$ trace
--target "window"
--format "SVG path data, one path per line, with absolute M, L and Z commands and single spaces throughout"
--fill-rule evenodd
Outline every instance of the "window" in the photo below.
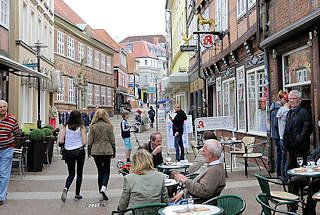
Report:
M 216 93 L 217 109 L 217 116 L 222 116 L 222 103 L 221 99 L 222 101 L 221 86 L 221 77 L 220 77 L 216 79 Z
M 122 67 L 127 68 L 126 55 L 123 53 L 121 53 L 120 58 L 120 62 L 121 66 L 124 66 Z
M 105 71 L 105 55 L 103 54 L 101 54 L 101 70 L 104 71 Z
M 107 71 L 108 73 L 112 73 L 111 61 L 111 57 L 109 56 L 107 56 Z
M 255 6 L 256 1 L 257 0 L 248 0 L 248 7 L 251 8 L 254 4 Z
M 267 123 L 266 100 L 266 96 L 265 75 L 264 66 L 259 67 L 247 72 L 247 97 L 248 119 L 248 131 L 250 132 L 259 133 L 265 135 L 267 131 Z
M 101 89 L 101 104 L 102 106 L 106 106 L 106 94 L 105 87 L 102 86 Z
M 30 26 L 30 45 L 34 45 L 33 44 L 35 40 L 34 38 L 35 38 L 34 34 L 35 30 L 34 23 L 34 13 L 35 12 L 31 11 L 31 15 Z
M 67 54 L 69 58 L 74 59 L 74 54 L 75 56 L 74 51 L 74 39 L 70 37 L 68 37 L 67 40 L 67 46 L 68 44 L 67 48 L 68 46 L 67 50 L 68 50 Z
M 233 77 L 232 79 L 230 79 L 223 81 L 223 116 L 231 116 L 233 119 L 234 125 L 236 124 L 235 111 L 235 82 Z
M 237 68 L 237 75 L 236 73 L 237 79 L 237 107 L 238 125 L 238 130 L 245 131 L 246 129 L 246 124 L 245 119 L 246 121 L 245 108 L 245 82 L 244 84 L 245 77 L 244 66 Z
M 92 48 L 88 46 L 87 51 L 87 65 L 91 67 L 92 67 L 92 62 L 93 58 L 92 54 L 93 56 L 93 49 Z
M 64 79 L 62 76 L 61 80 L 59 92 L 57 94 L 57 101 L 63 101 L 65 100 L 64 95 L 65 91 L 64 86 Z
M 99 62 L 99 57 L 100 59 L 99 55 L 99 51 L 95 50 L 95 56 L 94 67 L 97 69 L 99 69 L 99 65 L 100 67 Z
M 78 43 L 78 61 L 81 62 L 81 61 L 84 57 L 84 44 L 79 42 Z
M 216 0 L 215 3 L 215 17 L 216 31 L 224 31 L 228 29 L 228 14 L 229 16 L 228 9 L 228 0 Z
M 64 33 L 63 33 L 59 31 L 57 33 L 57 52 L 62 55 L 64 55 Z
M 0 25 L 2 25 L 7 28 L 9 28 L 9 0 L 0 0 Z
M 88 98 L 88 105 L 92 105 L 93 104 L 92 99 L 92 84 L 88 84 L 87 92 Z
M 43 39 L 44 45 L 47 45 L 48 47 L 43 50 L 46 57 L 49 59 L 48 55 L 49 51 L 48 53 L 49 50 L 48 37 L 48 27 L 46 24 L 44 28 Z
M 42 27 L 41 19 L 38 20 L 37 31 L 37 41 L 41 41 L 42 39 L 42 34 L 41 36 L 42 31 L 41 33 Z
M 75 101 L 75 92 L 74 79 L 72 78 L 68 78 L 68 102 L 74 103 Z
M 107 105 L 110 106 L 112 105 L 112 95 L 111 88 L 108 87 L 107 90 Z
M 237 0 L 237 18 L 239 18 L 244 14 L 246 13 L 246 0 Z
M 28 16 L 27 13 L 27 5 L 23 4 L 22 19 L 22 34 L 21 36 L 23 37 L 21 37 L 24 42 L 27 43 L 28 43 L 27 38 L 27 26 L 28 22 L 27 21 Z
M 101 88 L 97 85 L 95 85 L 95 105 L 100 105 L 100 92 L 99 88 Z

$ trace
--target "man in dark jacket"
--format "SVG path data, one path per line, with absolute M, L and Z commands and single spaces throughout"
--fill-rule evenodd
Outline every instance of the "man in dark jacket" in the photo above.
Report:
M 86 128 L 87 130 L 87 128 L 90 124 L 90 120 L 88 115 L 87 112 L 86 108 L 83 108 L 82 110 L 82 114 L 83 124 Z
M 174 146 L 176 151 L 176 159 L 177 161 L 184 160 L 184 148 L 182 139 L 183 131 L 184 121 L 187 120 L 187 117 L 184 111 L 182 109 L 181 111 L 180 105 L 175 105 L 175 106 L 176 115 L 173 120 L 172 118 L 169 114 L 169 118 L 173 123 L 173 134 L 175 138 L 174 142 Z M 179 146 L 181 151 L 181 157 L 179 154 Z
M 279 177 L 282 175 L 281 172 L 281 159 L 283 148 L 280 144 L 280 139 L 278 127 L 278 122 L 277 113 L 280 108 L 286 101 L 284 98 L 285 94 L 286 96 L 286 91 L 280 90 L 278 94 L 278 100 L 272 104 L 270 108 L 271 116 L 271 137 L 274 144 L 275 144 L 277 153 L 276 154 L 276 165 L 277 177 Z M 270 153 L 269 152 L 269 163 L 272 165 L 269 165 L 273 167 L 274 162 L 273 155 L 273 144 L 269 149 Z M 271 152 L 272 154 L 271 156 L 270 154 Z
M 154 132 L 150 135 L 150 139 L 149 143 L 146 144 L 139 148 L 145 149 L 151 153 L 153 157 L 153 159 L 154 167 L 155 167 L 163 163 L 162 150 L 162 136 L 160 132 Z
M 292 90 L 289 94 L 289 100 L 291 108 L 287 115 L 286 123 L 283 140 L 284 140 L 284 145 L 285 149 L 289 152 L 288 163 L 288 170 L 293 168 L 298 167 L 297 161 L 297 157 L 303 157 L 304 161 L 304 164 L 306 164 L 310 148 L 310 136 L 313 130 L 311 115 L 308 111 L 301 106 L 301 93 L 296 90 Z M 299 187 L 295 185 L 289 187 L 289 191 L 298 195 L 299 191 Z M 297 208 L 291 206 L 290 210 L 293 211 Z M 295 177 L 291 180 L 294 185 L 295 183 Z

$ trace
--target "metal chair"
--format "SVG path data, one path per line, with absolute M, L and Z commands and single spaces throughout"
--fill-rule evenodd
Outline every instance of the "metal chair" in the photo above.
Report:
M 233 156 L 242 155 L 246 153 L 246 149 L 245 147 L 250 144 L 254 144 L 255 140 L 255 137 L 252 137 L 246 136 L 242 138 L 241 149 L 239 150 L 234 150 L 230 151 L 231 161 L 231 171 L 232 173 L 233 160 Z M 253 149 L 251 151 L 251 149 L 247 152 L 250 153 L 251 153 Z
M 207 204 L 214 205 L 220 207 L 224 209 L 224 214 L 229 215 L 238 215 L 242 214 L 246 207 L 246 203 L 244 199 L 240 196 L 236 195 L 221 195 L 208 200 L 207 201 L 202 203 L 203 204 Z
M 269 196 L 265 193 L 260 193 L 256 195 L 256 199 L 259 204 L 261 205 L 262 209 L 261 214 L 269 215 L 277 213 L 280 213 L 290 215 L 298 215 L 297 213 L 285 211 L 279 210 L 270 206 L 269 201 L 273 201 L 276 198 L 280 201 L 281 201 L 281 198 L 274 197 L 270 196 Z
M 247 160 L 248 158 L 252 158 L 255 159 L 257 165 L 260 171 L 261 171 L 260 167 L 257 161 L 257 159 L 260 159 L 264 166 L 266 170 L 269 175 L 270 178 L 271 176 L 271 175 L 266 166 L 262 158 L 264 154 L 266 144 L 270 142 L 267 140 L 259 143 L 257 143 L 247 144 L 245 147 L 245 152 L 242 156 L 245 160 L 245 175 L 247 176 L 248 161 Z M 254 149 L 261 149 L 260 153 L 259 151 L 258 153 L 257 150 Z
M 26 154 L 27 149 L 27 145 L 25 141 L 27 139 L 24 137 L 15 137 L 15 145 L 14 149 L 12 163 L 17 162 L 18 164 L 19 174 L 21 177 L 25 176 L 25 170 L 27 162 L 27 152 Z
M 115 214 L 123 214 L 129 211 L 133 212 L 132 213 L 132 215 L 158 215 L 158 210 L 162 208 L 167 206 L 167 204 L 165 203 L 152 203 L 148 204 L 145 204 L 141 205 L 126 209 L 127 210 L 121 211 L 112 211 L 112 215 Z
M 275 208 L 280 205 L 285 205 L 301 203 L 303 204 L 303 199 L 301 199 L 301 197 L 292 193 L 286 192 L 285 187 L 286 186 L 282 183 L 278 183 L 273 180 L 268 179 L 257 174 L 255 174 L 255 176 L 257 179 L 259 183 L 262 193 L 264 193 L 268 196 L 272 196 L 273 197 L 269 200 L 274 204 L 275 204 Z M 269 182 L 275 184 L 281 185 L 283 187 L 284 191 L 271 191 L 270 189 Z

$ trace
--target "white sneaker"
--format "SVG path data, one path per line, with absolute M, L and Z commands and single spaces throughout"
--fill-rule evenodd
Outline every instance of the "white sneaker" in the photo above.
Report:
M 101 188 L 100 193 L 103 197 L 104 198 L 102 199 L 107 201 L 108 199 L 107 194 L 106 196 L 106 192 L 107 188 L 103 185 Z

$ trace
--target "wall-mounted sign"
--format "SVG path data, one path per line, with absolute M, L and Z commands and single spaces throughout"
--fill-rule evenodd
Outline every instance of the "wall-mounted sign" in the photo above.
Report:
M 183 46 L 185 45 L 181 46 L 180 47 L 180 51 L 183 52 L 187 52 L 196 51 L 197 50 L 197 46 L 193 45 Z
M 215 41 L 214 35 L 212 34 L 204 34 L 200 36 L 200 40 L 201 38 L 200 42 L 202 46 L 206 48 L 210 48 L 214 45 Z

